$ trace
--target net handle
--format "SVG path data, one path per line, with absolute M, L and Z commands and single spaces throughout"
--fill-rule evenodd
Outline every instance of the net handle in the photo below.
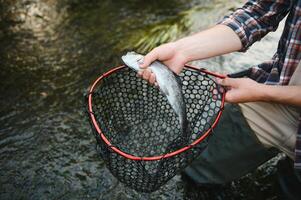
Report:
M 111 74 L 126 67 L 125 65 L 121 65 L 110 70 L 102 75 L 96 79 L 90 88 L 88 94 L 88 112 L 93 125 L 100 137 L 105 143 L 108 146 L 115 152 L 124 157 L 128 159 L 135 160 L 151 161 L 163 159 L 171 157 L 181 153 L 189 149 L 203 141 L 207 136 L 209 136 L 217 124 L 221 116 L 224 107 L 225 97 L 225 92 L 222 94 L 221 107 L 220 111 L 219 111 L 215 120 L 211 127 L 200 137 L 192 143 L 191 144 L 187 146 L 177 150 L 163 155 L 148 157 L 140 157 L 132 155 L 122 151 L 116 147 L 111 144 L 111 143 L 106 137 L 100 128 L 96 119 L 94 115 L 92 104 L 92 96 L 95 88 L 100 81 Z M 210 72 L 202 68 L 201 69 L 197 67 L 189 65 L 185 65 L 186 68 L 195 70 L 200 71 L 206 74 L 208 74 L 218 78 L 225 78 L 226 76 Z

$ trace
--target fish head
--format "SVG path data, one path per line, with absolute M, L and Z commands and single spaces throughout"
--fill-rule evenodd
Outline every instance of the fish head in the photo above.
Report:
M 125 65 L 126 65 L 134 70 L 138 71 L 140 70 L 140 66 L 139 66 L 141 62 L 142 61 L 143 61 L 144 56 L 135 52 L 128 52 L 127 54 L 122 56 L 121 58 Z

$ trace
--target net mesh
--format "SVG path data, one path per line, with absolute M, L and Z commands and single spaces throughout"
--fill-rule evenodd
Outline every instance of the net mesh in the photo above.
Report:
M 186 106 L 187 118 L 189 125 L 189 132 L 183 137 L 178 117 L 170 105 L 166 97 L 161 93 L 159 89 L 148 84 L 145 80 L 138 78 L 135 72 L 128 68 L 123 68 L 103 78 L 97 85 L 92 94 L 92 112 L 101 130 L 104 135 L 112 145 L 108 146 L 101 138 L 93 125 L 92 125 L 98 144 L 98 150 L 112 174 L 129 187 L 142 192 L 151 192 L 156 190 L 189 164 L 195 158 L 200 154 L 207 145 L 208 137 L 203 141 L 197 144 L 192 144 L 206 132 L 210 129 L 222 107 L 222 93 L 219 92 L 217 84 L 211 76 L 202 72 L 190 69 L 184 69 L 179 76 L 182 82 L 182 90 Z M 112 146 L 116 147 L 123 152 L 138 157 L 145 157 L 164 156 L 160 159 L 149 161 L 144 159 L 136 160 L 129 159 L 112 150 Z M 183 152 L 170 157 L 165 157 L 164 155 L 168 154 L 187 146 L 192 147 Z

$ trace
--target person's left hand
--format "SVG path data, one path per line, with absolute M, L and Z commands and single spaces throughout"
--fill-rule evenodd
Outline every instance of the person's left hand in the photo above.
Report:
M 218 79 L 218 83 L 227 88 L 227 93 L 226 91 L 225 102 L 236 103 L 251 102 L 264 100 L 263 99 L 264 95 L 264 84 L 257 83 L 257 82 L 251 79 L 247 78 L 228 78 L 228 77 L 224 79 Z

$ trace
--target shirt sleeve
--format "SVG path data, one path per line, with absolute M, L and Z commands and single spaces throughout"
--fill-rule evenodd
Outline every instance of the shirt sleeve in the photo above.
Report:
M 258 41 L 265 36 L 268 32 L 276 30 L 280 21 L 285 17 L 291 8 L 294 0 L 249 0 L 243 7 L 238 9 L 228 16 L 225 16 L 218 24 L 226 25 L 235 31 L 235 32 L 239 37 L 242 43 L 243 48 L 239 51 L 246 51 L 254 42 Z

